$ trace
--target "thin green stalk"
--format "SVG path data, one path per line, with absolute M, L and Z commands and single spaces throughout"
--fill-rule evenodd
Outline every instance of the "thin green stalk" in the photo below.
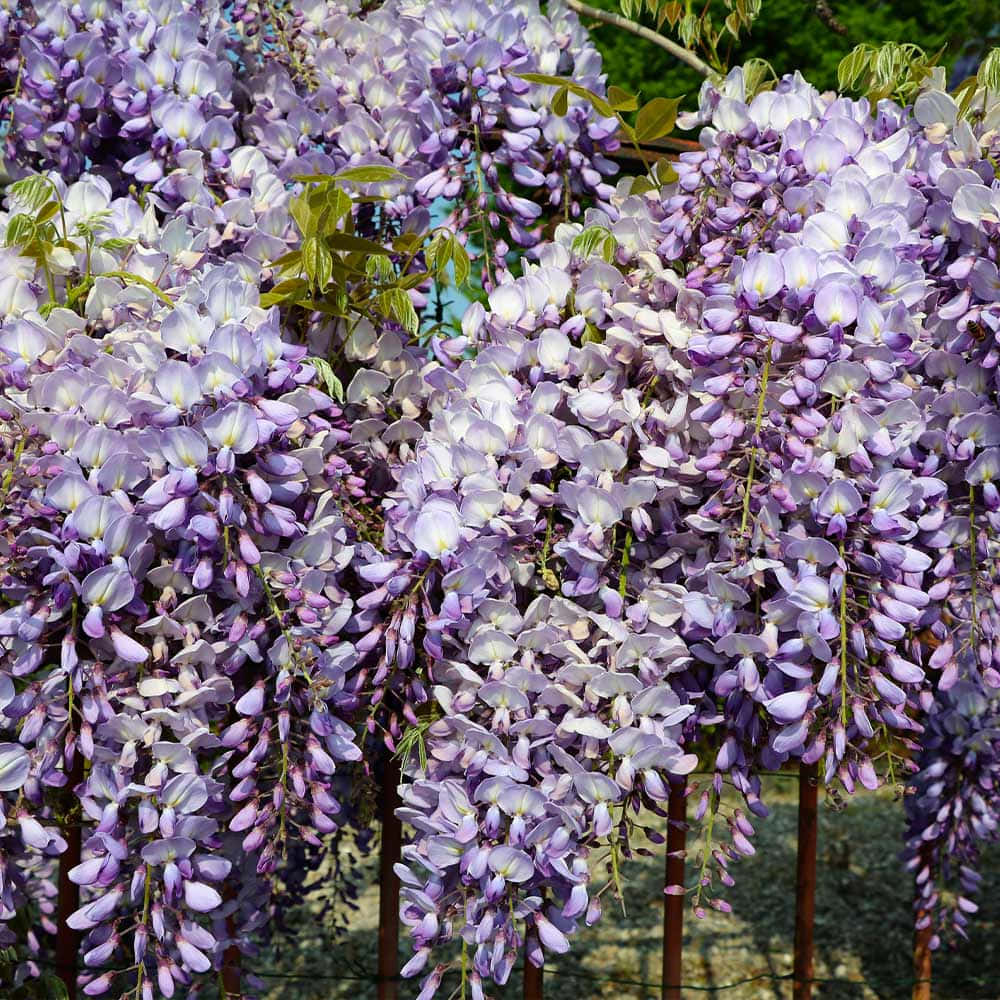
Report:
M 51 306 L 54 307 L 56 303 L 56 293 L 53 275 L 49 263 L 47 255 L 41 257 L 41 261 L 46 280 L 47 289 Z
M 465 1000 L 466 996 L 468 971 L 468 949 L 466 940 L 463 935 L 462 941 L 461 968 L 461 999 Z
M 612 877 L 622 910 L 623 917 L 626 915 L 626 907 L 620 870 L 619 855 L 619 841 L 618 826 L 616 824 L 612 831 L 611 850 Z
M 558 579 L 553 571 L 548 567 L 547 563 L 550 549 L 554 516 L 555 512 L 555 508 L 550 508 L 548 515 L 546 531 L 540 561 L 540 573 L 542 580 L 546 587 L 553 590 L 558 590 Z
M 970 484 L 969 489 L 969 522 L 971 578 L 971 639 L 973 647 L 978 640 L 978 613 L 977 604 L 978 592 L 977 531 L 975 519 L 975 501 L 974 486 Z
M 311 685 L 312 680 L 306 665 L 300 660 L 296 652 L 292 636 L 284 624 L 283 616 L 266 578 L 259 563 L 254 565 L 254 570 L 261 583 L 271 611 L 288 645 L 290 654 L 293 660 L 302 672 L 307 682 Z
M 626 588 L 626 572 L 630 562 L 630 549 L 633 539 L 633 531 L 631 527 L 627 530 L 623 546 L 620 575 L 619 576 L 619 593 L 622 598 L 625 598 Z
M 147 865 L 145 878 L 143 911 L 139 926 L 145 927 L 148 923 L 151 899 L 151 872 Z M 143 961 L 138 964 L 137 984 L 135 995 L 135 1000 L 141 1000 L 145 965 Z
M 841 720 L 846 729 L 848 723 L 847 706 L 847 654 L 848 644 L 847 621 L 847 586 L 846 572 L 841 584 L 839 617 L 840 631 L 840 670 L 841 692 Z M 839 547 L 840 558 L 846 569 L 845 552 L 845 541 L 841 539 Z
M 286 859 L 287 855 L 286 824 L 287 808 L 287 783 L 289 764 L 288 744 L 286 739 L 282 743 L 281 773 L 279 781 L 282 791 L 282 799 L 279 814 L 279 837 L 282 847 L 282 858 Z
M 745 534 L 749 522 L 750 502 L 756 467 L 757 443 L 761 430 L 766 403 L 766 397 L 771 366 L 771 345 L 770 340 L 767 345 L 757 404 L 753 436 L 753 442 L 751 446 L 747 481 L 743 503 L 740 531 L 741 536 Z
M 712 834 L 715 820 L 720 804 L 720 797 L 713 787 L 710 799 L 707 824 L 703 836 L 704 845 L 702 852 L 702 858 L 698 876 L 696 894 L 693 904 L 696 908 L 700 906 L 704 883 L 711 855 Z
M 479 215 L 481 224 L 483 243 L 484 264 L 488 283 L 492 288 L 493 280 L 491 265 L 491 254 L 489 244 L 489 231 L 487 214 L 484 207 L 478 202 L 486 197 L 486 192 L 481 163 L 482 152 L 478 124 L 473 125 L 475 149 L 476 154 L 475 167 L 478 194 L 477 203 L 477 211 Z
M 23 55 L 19 60 L 17 75 L 13 92 L 11 96 L 10 109 L 10 114 L 8 124 L 7 135 L 10 136 L 14 129 L 15 119 L 16 105 L 21 92 L 25 62 Z
M 15 471 L 20 462 L 25 446 L 25 436 L 22 434 L 18 439 L 16 444 L 13 460 L 5 472 L 0 487 L 0 510 L 6 505 L 7 498 L 12 485 Z

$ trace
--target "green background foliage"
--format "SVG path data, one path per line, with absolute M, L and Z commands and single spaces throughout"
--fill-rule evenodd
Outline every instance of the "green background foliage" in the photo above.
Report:
M 914 42 L 930 53 L 946 48 L 940 62 L 948 67 L 956 83 L 973 72 L 990 47 L 1000 44 L 1000 6 L 993 0 L 885 0 L 876 3 L 863 0 L 830 0 L 828 7 L 847 31 L 846 37 L 836 34 L 821 21 L 812 0 L 763 0 L 762 11 L 750 34 L 728 52 L 728 63 L 735 66 L 754 56 L 768 60 L 779 75 L 799 70 L 820 90 L 836 88 L 838 62 L 859 42 Z M 687 95 L 683 107 L 691 107 L 701 84 L 701 77 L 652 44 L 614 27 L 598 24 L 584 17 L 603 55 L 609 83 L 623 87 L 647 100 L 653 97 Z M 620 13 L 619 0 L 587 0 L 593 6 Z M 725 18 L 726 6 L 718 0 L 707 0 L 718 23 Z M 654 26 L 647 17 L 641 23 Z M 702 4 L 693 4 L 696 13 Z

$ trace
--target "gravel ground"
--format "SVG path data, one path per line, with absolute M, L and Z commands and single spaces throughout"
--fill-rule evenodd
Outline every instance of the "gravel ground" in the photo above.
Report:
M 892 1000 L 910 997 L 911 890 L 897 859 L 903 807 L 888 794 L 861 797 L 841 811 L 822 804 L 820 814 L 816 944 L 816 1000 Z M 772 817 L 758 823 L 757 856 L 734 868 L 735 886 L 728 893 L 735 912 L 728 916 L 711 911 L 703 921 L 685 913 L 684 958 L 684 998 L 729 1000 L 786 1000 L 791 994 L 796 818 L 794 782 L 774 780 L 766 800 L 773 807 Z M 626 916 L 608 900 L 603 921 L 577 935 L 573 950 L 546 970 L 545 997 L 580 1000 L 659 1000 L 663 855 L 662 846 L 649 858 L 637 858 L 626 871 Z M 377 889 L 371 868 L 371 884 L 362 894 L 348 934 L 335 937 L 305 908 L 288 915 L 295 936 L 278 940 L 255 968 L 266 974 L 266 1000 L 364 1000 L 373 999 L 377 920 Z M 1000 997 L 1000 850 L 992 850 L 985 858 L 985 881 L 969 942 L 935 956 L 934 997 L 938 1000 L 995 1000 Z M 507 988 L 494 994 L 498 1000 L 521 997 L 520 976 L 516 970 Z M 400 989 L 401 1000 L 413 1000 L 420 987 L 408 981 Z M 445 1000 L 451 995 L 448 980 L 437 996 Z

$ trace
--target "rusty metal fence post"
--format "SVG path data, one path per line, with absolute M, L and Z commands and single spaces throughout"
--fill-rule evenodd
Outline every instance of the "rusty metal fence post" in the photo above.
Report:
M 932 1000 L 931 980 L 932 972 L 932 956 L 931 943 L 934 933 L 931 915 L 917 901 L 916 906 L 913 957 L 913 982 L 912 1000 Z M 921 851 L 921 864 L 929 864 L 931 859 L 926 848 Z
M 794 951 L 793 1000 L 811 1000 L 814 971 L 814 929 L 818 817 L 818 798 L 817 765 L 800 764 L 799 773 L 798 833 Z
M 68 1000 L 77 1000 L 77 965 L 80 940 L 80 934 L 67 925 L 67 918 L 80 907 L 80 887 L 69 879 L 69 871 L 81 863 L 81 828 L 77 821 L 63 830 L 68 849 L 60 856 L 58 875 L 58 910 L 55 955 L 57 975 L 65 985 Z
M 62 831 L 67 847 L 59 859 L 58 873 L 57 926 L 55 949 L 56 973 L 65 985 L 68 1000 L 77 1000 L 78 957 L 81 935 L 67 925 L 67 919 L 80 907 L 80 887 L 69 879 L 69 872 L 81 863 L 82 835 L 82 820 L 73 791 L 83 780 L 83 757 L 78 744 L 74 740 L 72 765 L 69 771 L 65 794 L 66 814 L 71 818 Z
M 401 859 L 402 833 L 401 823 L 394 813 L 399 805 L 400 764 L 396 758 L 387 760 L 383 773 L 383 785 L 381 791 L 381 822 L 378 949 L 378 973 L 377 994 L 378 1000 L 398 1000 L 398 959 L 400 883 L 393 866 Z
M 525 950 L 523 985 L 523 1000 L 543 1000 L 543 969 L 532 964 L 527 957 L 529 950 L 526 945 Z
M 664 899 L 663 952 L 662 957 L 662 1000 L 681 1000 L 683 920 L 685 898 L 683 894 L 666 893 Z M 681 778 L 672 780 L 670 786 L 665 868 L 665 887 L 683 886 L 685 877 L 686 813 L 685 780 Z

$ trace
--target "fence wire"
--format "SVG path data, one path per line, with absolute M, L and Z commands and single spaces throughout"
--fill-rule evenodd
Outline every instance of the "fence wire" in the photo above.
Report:
M 413 985 L 415 991 L 421 978 L 383 977 L 357 968 L 332 974 L 287 972 L 265 969 L 259 970 L 244 966 L 241 973 L 245 976 L 277 982 L 300 983 L 338 983 L 346 981 L 375 985 L 388 982 Z M 544 973 L 546 978 L 571 979 L 598 985 L 630 987 L 648 990 L 652 995 L 660 996 L 662 983 L 636 979 L 595 975 L 585 972 L 546 966 Z M 933 981 L 909 977 L 893 980 L 880 980 L 877 984 L 864 978 L 829 977 L 815 976 L 807 981 L 816 986 L 866 987 L 877 996 L 884 996 L 887 989 L 909 992 L 916 984 Z M 779 973 L 763 972 L 727 983 L 715 984 L 680 982 L 679 989 L 692 993 L 723 993 L 759 982 L 769 981 L 773 983 L 792 982 L 795 978 L 793 973 Z M 997 981 L 971 979 L 976 985 L 994 992 L 978 994 L 951 994 L 946 1000 L 996 1000 Z M 523 976 L 524 966 L 518 963 L 513 970 L 507 985 L 515 984 Z M 107 971 L 119 971 L 107 967 L 83 969 L 79 971 L 97 974 Z M 36 958 L 36 964 L 54 968 L 56 963 Z M 904 994 L 893 992 L 892 996 L 897 997 Z

